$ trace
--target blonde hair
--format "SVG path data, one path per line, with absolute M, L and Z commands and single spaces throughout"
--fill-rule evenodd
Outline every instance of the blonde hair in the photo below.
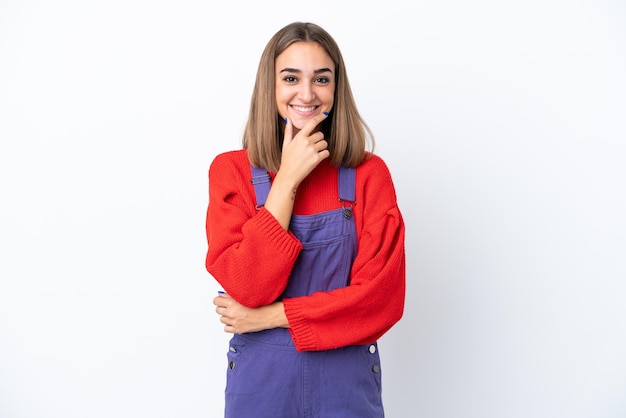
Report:
M 342 55 L 336 42 L 324 29 L 312 23 L 304 22 L 294 22 L 282 28 L 270 39 L 263 52 L 259 64 L 248 117 L 243 136 L 243 147 L 247 150 L 250 161 L 255 166 L 264 168 L 272 172 L 277 172 L 280 166 L 282 145 L 284 133 L 284 120 L 278 115 L 275 93 L 275 60 L 287 47 L 296 42 L 315 42 L 322 46 L 335 64 L 335 82 L 334 105 L 329 115 L 322 124 L 321 128 L 328 143 L 329 159 L 335 166 L 344 165 L 350 167 L 355 167 L 362 163 L 366 157 L 366 148 L 369 139 L 372 151 L 374 146 L 374 137 L 370 129 L 359 114 L 349 83 Z

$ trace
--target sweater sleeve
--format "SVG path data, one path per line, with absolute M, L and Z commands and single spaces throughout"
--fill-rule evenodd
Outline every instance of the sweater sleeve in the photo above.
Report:
M 257 211 L 253 189 L 250 183 L 250 170 L 245 153 L 232 152 L 219 155 L 213 161 L 209 170 L 209 201 L 206 220 L 206 228 L 208 244 L 206 263 L 207 270 L 234 299 L 247 307 L 256 307 L 269 304 L 275 301 L 286 287 L 289 275 L 302 246 L 294 235 L 284 230 L 273 216 L 263 208 Z
M 283 301 L 291 332 L 296 348 L 300 351 L 323 350 L 354 344 L 367 344 L 375 341 L 391 328 L 403 315 L 405 295 L 405 249 L 404 245 L 405 231 L 404 222 L 397 205 L 395 191 L 390 174 L 385 164 L 377 156 L 365 163 L 369 168 L 357 171 L 357 182 L 360 176 L 366 176 L 361 187 L 357 187 L 357 205 L 363 205 L 354 217 L 361 216 L 357 256 L 353 264 L 349 286 L 328 292 L 320 292 L 309 296 L 287 299 Z

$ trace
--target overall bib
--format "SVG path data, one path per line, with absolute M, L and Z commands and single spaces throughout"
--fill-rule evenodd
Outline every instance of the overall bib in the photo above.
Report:
M 299 352 L 295 348 L 289 331 L 283 327 L 254 333 L 236 334 L 231 339 L 228 355 L 225 418 L 377 418 L 384 417 L 381 395 L 381 370 L 377 344 L 350 346 L 332 350 Z M 345 202 L 354 202 L 355 188 L 355 169 L 340 167 L 339 172 L 339 195 L 343 208 L 306 216 L 292 215 L 289 229 L 301 241 L 303 248 L 293 269 L 282 298 L 286 298 L 309 295 L 318 291 L 326 291 L 348 286 L 351 266 L 357 251 L 357 238 L 351 207 L 346 207 Z M 267 171 L 252 167 L 253 178 L 258 208 L 264 204 L 271 185 Z

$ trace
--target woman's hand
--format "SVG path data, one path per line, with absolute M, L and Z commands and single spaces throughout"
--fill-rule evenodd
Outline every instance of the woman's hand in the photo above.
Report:
M 266 329 L 279 328 L 290 328 L 284 312 L 284 308 L 282 302 L 276 302 L 272 304 L 256 308 L 249 308 L 242 305 L 227 294 L 223 294 L 214 298 L 213 302 L 216 307 L 217 314 L 220 315 L 220 320 L 224 325 L 224 332 L 241 334 L 243 333 L 261 331 Z
M 294 137 L 294 126 L 288 121 L 285 127 L 280 169 L 277 174 L 277 179 L 286 178 L 293 182 L 296 188 L 316 166 L 323 160 L 329 157 L 328 144 L 322 131 L 316 130 L 317 128 L 328 115 L 322 113 L 315 116 L 309 120 Z
M 270 212 L 284 229 L 288 230 L 293 208 L 296 190 L 299 185 L 319 163 L 330 156 L 330 152 L 327 150 L 328 144 L 322 131 L 315 131 L 317 127 L 328 115 L 320 114 L 310 119 L 297 134 L 293 137 L 293 126 L 289 121 L 285 128 L 285 133 L 282 150 L 281 165 L 274 179 L 265 204 L 265 209 Z

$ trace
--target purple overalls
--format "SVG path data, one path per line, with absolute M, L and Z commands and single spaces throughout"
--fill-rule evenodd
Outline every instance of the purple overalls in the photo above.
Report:
M 288 329 L 278 328 L 254 333 L 236 334 L 231 339 L 228 355 L 225 418 L 377 418 L 384 417 L 381 395 L 381 371 L 377 344 L 350 346 L 332 350 L 297 352 Z M 351 266 L 357 252 L 357 235 L 350 205 L 343 202 L 354 202 L 355 188 L 355 169 L 340 167 L 339 172 L 339 195 L 343 208 L 306 216 L 292 215 L 289 229 L 302 242 L 303 248 L 293 269 L 282 298 L 302 296 L 348 286 Z M 271 185 L 267 170 L 252 167 L 253 178 L 258 208 L 264 204 Z

